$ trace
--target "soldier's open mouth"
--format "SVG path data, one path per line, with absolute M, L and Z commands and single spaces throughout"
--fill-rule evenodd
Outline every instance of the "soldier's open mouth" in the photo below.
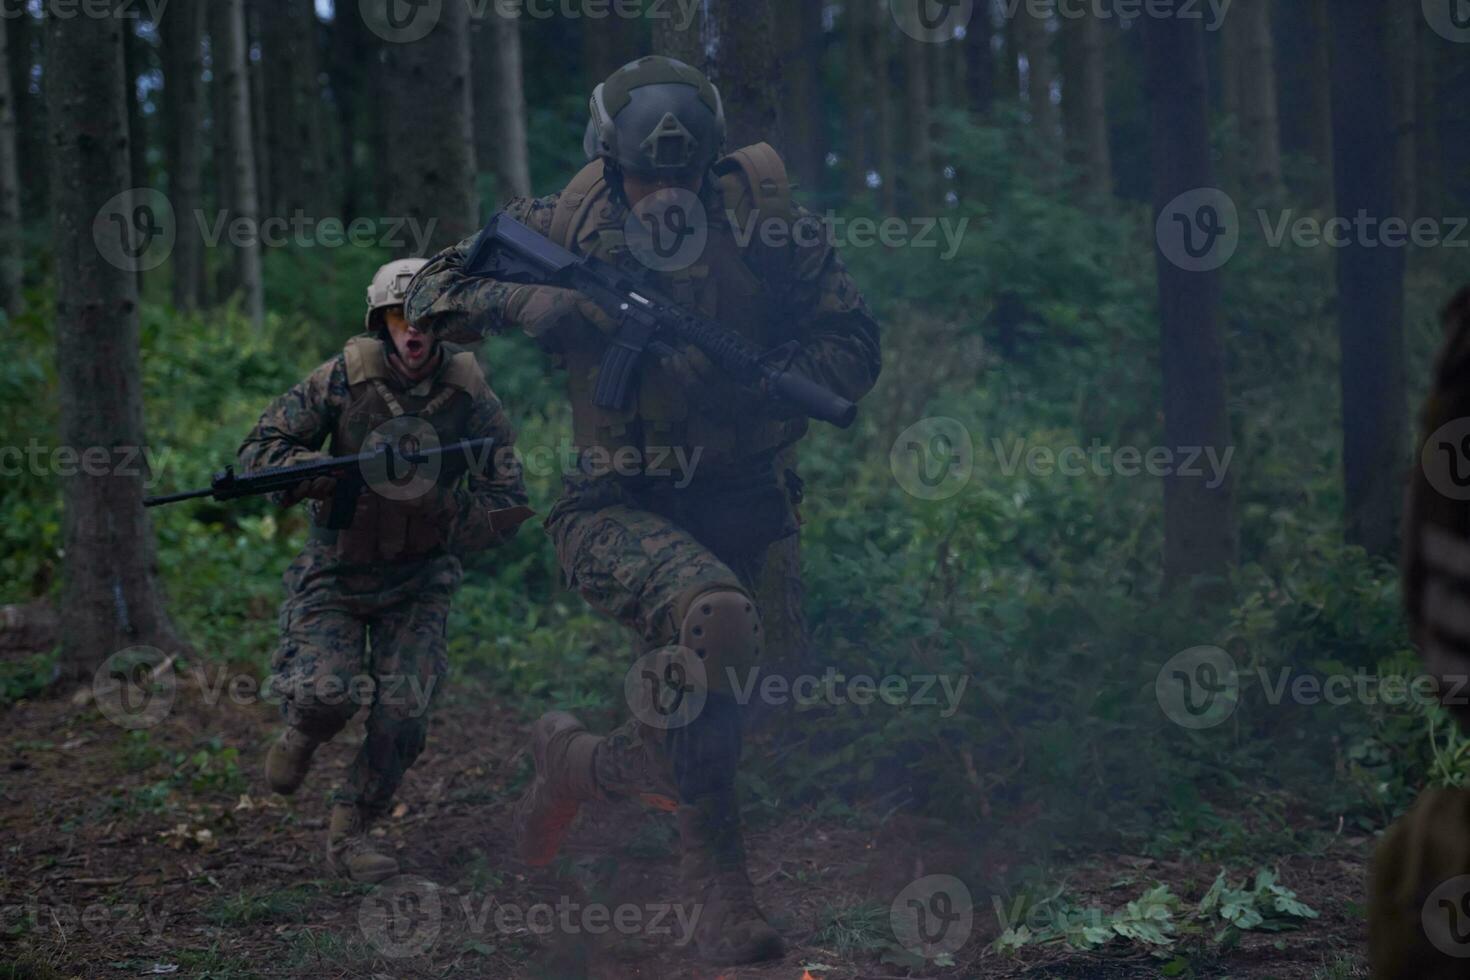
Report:
M 424 341 L 417 339 L 411 339 L 406 343 L 407 352 L 410 356 L 416 358 L 425 352 L 426 348 Z

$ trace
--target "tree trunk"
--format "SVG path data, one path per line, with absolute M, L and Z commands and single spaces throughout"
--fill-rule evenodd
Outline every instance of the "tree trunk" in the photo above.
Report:
M 1318 183 L 1317 195 L 1327 213 L 1333 213 L 1333 186 L 1331 161 L 1333 157 L 1330 38 L 1331 27 L 1328 12 L 1328 0 L 1310 0 L 1312 33 L 1309 97 L 1310 155 L 1317 164 Z
M 1405 251 L 1355 237 L 1347 247 L 1336 249 L 1341 353 L 1341 391 L 1347 539 L 1376 555 L 1389 557 L 1395 552 L 1401 487 L 1406 465 L 1407 421 L 1404 380 L 1403 301 Z M 1388 0 L 1334 0 L 1332 62 L 1337 212 L 1348 217 L 1364 213 L 1380 222 L 1396 214 L 1394 179 L 1396 148 L 1390 61 L 1385 34 L 1391 17 Z
M 1219 53 L 1221 112 L 1225 126 L 1221 165 L 1222 184 L 1236 190 L 1241 184 L 1241 172 L 1243 129 L 1242 72 L 1246 57 L 1247 44 L 1245 39 L 1244 16 L 1237 10 L 1235 16 L 1226 16 L 1219 32 Z
M 477 149 L 482 152 L 481 164 L 488 163 L 495 177 L 497 193 L 503 200 L 531 195 L 526 101 L 524 97 L 520 19 L 513 11 L 499 12 L 496 4 L 489 4 L 481 21 L 471 33 L 475 40 L 473 55 L 475 77 L 479 80 L 474 88 Z
M 15 105 L 11 87 L 12 74 L 9 67 L 8 47 L 13 19 L 0 17 L 0 308 L 12 317 L 21 310 L 23 301 L 22 286 L 21 217 Z
M 445 3 L 439 20 L 429 34 L 416 42 L 387 44 L 385 75 L 391 81 L 387 88 L 389 165 L 392 170 L 392 214 L 408 219 L 426 239 L 424 243 L 407 236 L 395 250 L 402 256 L 421 250 L 428 256 L 473 234 L 479 227 L 479 209 L 475 186 L 476 171 L 472 125 L 468 5 Z
M 275 176 L 271 169 L 272 161 L 268 136 L 268 110 L 261 23 L 266 14 L 261 9 L 268 0 L 243 0 L 245 21 L 244 43 L 247 74 L 256 182 L 257 205 L 261 219 L 268 217 L 273 210 Z M 252 49 L 262 50 L 262 56 L 253 55 Z
M 1063 19 L 1063 29 L 1067 55 L 1064 73 L 1063 104 L 1071 162 L 1081 171 L 1082 185 L 1091 195 L 1103 196 L 1111 193 L 1113 184 L 1106 98 L 1106 83 L 1104 37 L 1100 19 L 1085 11 L 1081 17 Z
M 1240 69 L 1241 131 L 1245 162 L 1245 187 L 1250 195 L 1272 197 L 1282 190 L 1282 172 L 1278 96 L 1271 14 L 1271 0 L 1238 0 L 1243 48 Z
M 907 152 L 901 180 L 897 181 L 900 207 L 908 210 L 932 208 L 937 183 L 934 165 L 934 150 L 931 132 L 929 50 L 933 44 L 903 35 L 896 40 L 902 49 L 904 73 L 904 144 Z
M 867 192 L 868 154 L 868 116 L 872 95 L 869 79 L 873 57 L 871 14 L 867 0 L 844 0 L 842 28 L 844 35 L 844 108 L 847 145 L 845 149 L 844 182 L 845 194 L 849 201 L 857 201 Z
M 1001 98 L 1008 100 L 1020 100 L 1021 93 L 1020 61 L 1025 33 L 1024 27 L 1019 22 L 1029 17 L 1023 6 L 1018 6 L 1014 14 L 1008 14 L 1003 17 L 1003 41 L 1000 71 L 1001 87 Z
M 967 103 L 970 111 L 977 116 L 982 116 L 989 112 L 995 97 L 995 61 L 991 44 L 994 31 L 989 3 L 976 4 L 964 41 L 964 55 Z
M 657 20 L 654 27 L 655 51 L 698 67 L 719 87 L 727 117 L 729 149 L 739 148 L 765 140 L 789 156 L 790 149 L 783 135 L 778 96 L 783 84 L 782 66 L 777 54 L 773 29 L 772 0 L 743 0 L 738 5 L 729 1 L 703 4 L 685 31 L 671 16 Z
M 168 128 L 168 155 L 169 189 L 177 220 L 177 238 L 173 253 L 173 303 L 180 310 L 193 310 L 199 306 L 202 277 L 203 244 L 195 217 L 201 206 L 200 194 L 202 137 L 203 86 L 201 41 L 204 10 L 202 6 L 187 4 L 172 9 L 171 15 L 161 18 L 159 25 L 164 65 L 164 95 Z
M 895 33 L 886 22 L 879 22 L 874 32 L 874 75 L 877 81 L 873 93 L 876 110 L 876 134 L 879 178 L 878 198 L 880 209 L 885 216 L 897 213 L 899 178 L 897 160 L 897 141 L 894 100 L 891 94 L 894 90 L 894 55 Z
M 1015 18 L 1022 52 L 1027 62 L 1026 89 L 1033 127 L 1043 146 L 1055 145 L 1059 135 L 1058 111 L 1052 100 L 1052 92 L 1055 76 L 1050 49 L 1051 45 L 1048 19 L 1030 15 L 1023 4 Z
M 264 136 L 270 179 L 266 210 L 271 215 L 289 217 L 299 211 L 320 218 L 325 164 L 322 102 L 318 84 L 317 20 L 313 0 L 270 0 L 259 4 L 261 57 L 264 91 Z M 344 15 L 358 16 L 353 4 L 342 4 Z
M 1165 446 L 1202 447 L 1222 457 L 1232 444 L 1225 378 L 1220 303 L 1221 289 L 1219 271 L 1187 271 L 1172 260 L 1161 235 L 1156 257 L 1161 325 L 1161 355 Z M 1170 228 L 1166 208 L 1186 191 L 1213 186 L 1207 87 L 1202 30 L 1198 21 L 1168 18 L 1147 20 L 1144 24 L 1148 95 L 1151 108 L 1151 144 L 1155 213 Z M 1222 484 L 1211 489 L 1204 479 L 1177 474 L 1164 479 L 1164 570 L 1166 586 L 1184 585 L 1198 576 L 1224 576 L 1237 559 L 1237 535 L 1233 474 L 1227 470 Z
M 613 15 L 600 20 L 584 16 L 580 19 L 582 60 L 588 78 L 595 84 L 604 80 L 619 68 L 645 53 L 646 46 L 639 36 L 640 23 L 638 19 Z
M 128 449 L 146 446 L 140 388 L 138 300 L 134 275 L 105 259 L 93 240 L 94 220 L 108 208 L 110 200 L 131 188 L 124 62 L 124 28 L 131 20 L 109 17 L 47 18 L 48 119 L 56 190 L 54 240 L 57 286 L 56 335 L 61 444 L 82 452 L 108 451 L 116 464 L 132 458 Z M 157 583 L 152 529 L 142 506 L 143 480 L 139 474 L 117 464 L 105 476 L 88 475 L 89 466 L 62 481 L 64 559 L 61 636 L 62 671 L 74 679 L 90 678 L 107 657 L 125 648 L 151 645 L 173 653 L 180 642 L 165 612 Z
M 1445 186 L 1443 146 L 1441 140 L 1441 107 L 1447 100 L 1442 98 L 1443 91 L 1454 91 L 1455 80 L 1442 78 L 1440 53 L 1442 40 L 1425 20 L 1419 24 L 1416 62 L 1418 109 L 1417 151 L 1415 163 L 1418 206 L 1421 214 L 1436 217 L 1446 214 L 1442 202 Z
M 231 163 L 227 185 L 232 195 L 228 205 L 230 221 L 240 221 L 252 230 L 247 240 L 231 246 L 234 258 L 232 279 L 242 295 L 245 311 L 258 326 L 264 322 L 264 304 L 259 235 L 253 231 L 259 227 L 260 211 L 256 179 L 250 77 L 247 59 L 244 8 L 244 0 L 218 0 L 213 6 L 217 76 L 224 89 L 227 114 L 222 133 L 226 148 L 225 159 Z
M 784 125 L 790 156 L 789 164 L 799 185 L 813 192 L 820 190 L 826 170 L 827 149 L 822 64 L 825 45 L 821 0 L 780 0 L 781 64 L 787 88 L 782 103 L 786 110 Z
M 1399 5 L 1393 9 L 1387 35 L 1392 66 L 1391 81 L 1394 105 L 1394 121 L 1397 138 L 1395 171 L 1396 177 L 1396 213 L 1411 221 L 1419 215 L 1417 186 L 1418 166 L 1417 160 L 1418 108 L 1417 87 L 1418 65 L 1418 25 L 1424 20 L 1419 6 Z

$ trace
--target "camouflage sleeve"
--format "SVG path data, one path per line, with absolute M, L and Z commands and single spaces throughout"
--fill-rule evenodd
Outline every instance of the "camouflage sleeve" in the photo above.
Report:
M 478 233 L 433 257 L 410 284 L 405 303 L 405 315 L 418 329 L 435 332 L 441 339 L 454 343 L 470 345 L 479 343 L 487 335 L 498 335 L 510 327 L 505 315 L 506 298 L 518 286 L 486 278 L 468 276 L 462 268 L 478 237 Z M 545 235 L 549 231 L 553 210 L 560 194 L 538 199 L 518 198 L 506 205 L 504 211 Z
M 491 461 L 482 471 L 470 473 L 466 486 L 455 490 L 455 515 L 445 533 L 445 547 L 453 553 L 462 554 L 484 550 L 515 536 L 515 529 L 496 530 L 494 512 L 528 505 L 529 499 L 523 480 L 522 467 L 515 453 L 515 433 L 498 399 L 488 385 L 484 385 L 472 395 L 474 402 L 466 427 L 464 439 L 494 438 L 494 449 Z
M 237 463 L 243 471 L 250 472 L 305 463 L 316 458 L 334 427 L 348 396 L 345 356 L 339 355 L 319 367 L 303 381 L 275 400 L 266 410 L 237 451 Z M 287 504 L 285 493 L 271 494 L 272 501 L 280 507 Z
M 845 398 L 856 402 L 875 385 L 881 369 L 880 329 L 838 253 L 824 235 L 793 235 L 791 243 L 778 254 L 767 259 L 767 275 L 775 287 L 781 308 L 790 311 L 794 326 L 793 337 L 801 347 L 791 362 L 798 370 Z M 796 214 L 797 226 L 821 220 L 799 205 Z

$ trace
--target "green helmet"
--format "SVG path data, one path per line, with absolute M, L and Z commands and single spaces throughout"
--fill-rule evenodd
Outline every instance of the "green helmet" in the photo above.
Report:
M 583 145 L 589 160 L 603 158 L 624 172 L 647 178 L 681 180 L 705 172 L 720 156 L 727 132 L 721 97 L 716 87 L 698 70 L 679 61 L 661 56 L 646 56 L 621 67 L 594 90 L 590 102 L 591 116 Z

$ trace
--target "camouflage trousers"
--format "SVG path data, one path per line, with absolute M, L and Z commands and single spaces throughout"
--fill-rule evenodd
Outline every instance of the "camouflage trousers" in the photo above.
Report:
M 546 523 L 568 584 L 595 608 L 616 619 L 638 636 L 641 653 L 678 642 L 683 613 L 696 596 L 712 590 L 733 590 L 753 595 L 752 582 L 764 556 L 763 548 L 748 554 L 719 556 L 668 516 L 639 506 L 636 499 L 594 508 L 572 493 L 556 505 Z M 712 794 L 733 794 L 735 774 L 741 751 L 741 709 L 730 695 L 711 691 L 700 715 L 686 727 L 662 730 L 631 719 L 608 736 L 609 752 L 599 754 L 599 780 L 607 786 L 630 785 L 644 778 L 644 761 L 650 753 L 660 760 L 680 799 L 687 802 Z M 639 772 L 602 772 L 602 764 L 616 767 L 624 758 Z
M 446 625 L 451 599 L 463 576 L 459 560 L 447 554 L 422 561 L 369 565 L 344 565 L 324 546 L 312 542 L 283 575 L 286 598 L 280 610 L 281 641 L 273 661 L 273 690 L 281 697 L 286 723 L 323 742 L 335 736 L 366 705 L 366 738 L 332 799 L 377 813 L 387 808 L 405 773 L 425 747 L 431 698 L 447 673 Z

